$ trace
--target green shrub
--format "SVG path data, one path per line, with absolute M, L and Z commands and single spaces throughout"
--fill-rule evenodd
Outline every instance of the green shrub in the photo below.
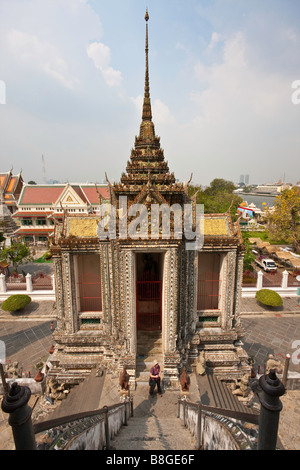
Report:
M 267 306 L 274 307 L 279 307 L 283 305 L 283 301 L 280 295 L 276 292 L 272 290 L 268 289 L 260 289 L 256 294 L 256 299 L 261 303 Z
M 1 306 L 2 310 L 7 311 L 17 311 L 24 308 L 26 306 L 31 302 L 31 298 L 27 295 L 17 294 L 9 297 L 3 302 Z

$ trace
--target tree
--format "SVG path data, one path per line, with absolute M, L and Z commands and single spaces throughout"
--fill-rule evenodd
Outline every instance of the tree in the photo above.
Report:
M 17 269 L 20 264 L 26 263 L 32 260 L 31 252 L 29 247 L 25 243 L 19 242 L 12 242 L 11 246 L 4 247 L 0 253 L 0 260 L 3 261 L 5 260 L 9 262 L 13 265 L 13 269 L 14 273 L 18 273 Z
M 203 190 L 200 186 L 189 186 L 189 190 L 188 193 L 190 197 L 194 195 L 197 191 L 198 193 L 196 199 L 197 204 L 204 204 L 204 213 L 224 213 L 231 207 L 230 211 L 231 213 L 232 220 L 235 221 L 237 217 L 237 208 L 242 201 L 243 201 L 241 197 L 233 193 L 235 187 L 233 183 L 229 181 L 222 179 L 214 179 L 207 188 Z
M 274 205 L 274 210 L 268 210 L 267 217 L 267 222 L 270 233 L 272 237 L 277 239 L 282 238 L 286 238 L 292 245 L 295 252 L 300 252 L 300 190 L 298 187 L 294 187 L 283 191 L 280 195 L 276 197 Z
M 211 182 L 209 187 L 205 190 L 207 194 L 211 195 L 223 193 L 233 193 L 235 187 L 234 183 L 231 182 L 220 178 L 216 178 Z
M 253 267 L 253 263 L 255 259 L 255 256 L 252 251 L 250 244 L 248 240 L 245 240 L 244 242 L 246 249 L 244 255 L 243 267 L 244 271 L 248 271 L 253 272 L 254 268 Z

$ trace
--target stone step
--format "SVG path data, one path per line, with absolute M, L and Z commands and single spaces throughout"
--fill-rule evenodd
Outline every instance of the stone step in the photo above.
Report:
M 152 344 L 157 342 L 161 343 L 162 341 L 162 337 L 161 333 L 157 334 L 156 332 L 153 336 L 153 334 L 137 334 L 137 343 L 140 344 L 144 343 L 147 344 Z
M 155 358 L 154 356 L 163 354 L 162 353 L 162 347 L 150 347 L 147 349 L 142 349 L 138 347 L 137 349 L 138 355 L 138 356 L 145 357 L 153 356 L 153 358 Z
M 147 352 L 152 349 L 162 350 L 162 342 L 152 342 L 150 343 L 146 343 L 148 344 L 142 343 L 137 343 L 137 351 L 140 353 L 144 351 L 145 352 Z
M 163 363 L 163 359 L 162 355 L 152 355 L 154 356 L 137 357 L 136 363 L 136 367 L 140 370 L 144 370 L 142 369 L 148 370 L 152 367 L 154 362 L 157 361 L 161 368 Z
M 182 425 L 182 421 L 177 418 L 160 418 L 156 416 L 148 417 L 133 417 L 129 419 L 127 427 L 122 428 L 120 432 L 111 442 L 112 446 L 117 450 L 191 450 L 195 450 L 195 441 L 188 429 Z
M 140 347 L 144 347 L 147 349 L 148 347 L 152 347 L 156 346 L 161 347 L 162 345 L 162 340 L 160 337 L 159 339 L 153 340 L 145 339 L 141 339 L 137 341 L 137 346 Z
M 160 334 L 159 336 L 154 336 L 156 337 L 150 336 L 152 337 L 144 336 L 138 336 L 137 339 L 137 343 L 139 344 L 144 342 L 147 343 L 160 343 L 162 342 L 162 338 Z
M 138 330 L 137 335 L 139 337 L 143 336 L 150 337 L 157 337 L 162 335 L 162 334 L 161 330 L 150 331 L 146 330 Z
M 142 366 L 147 367 L 147 370 L 151 370 L 149 369 L 153 366 L 153 362 L 156 360 L 161 367 L 163 363 L 163 355 L 160 350 L 160 353 L 156 354 L 142 355 L 137 355 L 136 360 L 136 364 L 141 367 Z
M 137 371 L 136 376 L 136 382 L 140 382 L 147 383 L 148 385 L 149 381 L 149 371 Z

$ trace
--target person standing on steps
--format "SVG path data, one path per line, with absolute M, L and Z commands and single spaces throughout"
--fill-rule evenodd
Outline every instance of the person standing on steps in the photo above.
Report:
M 151 369 L 150 370 L 150 380 L 149 378 L 150 391 L 149 389 L 150 396 L 153 396 L 156 385 L 157 385 L 158 391 L 159 394 L 162 395 L 161 384 L 161 376 L 160 367 L 157 361 L 155 360 Z

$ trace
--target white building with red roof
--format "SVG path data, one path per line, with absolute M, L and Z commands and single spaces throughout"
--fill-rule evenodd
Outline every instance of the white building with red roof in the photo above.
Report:
M 65 184 L 44 184 L 40 185 L 24 184 L 18 202 L 18 210 L 12 215 L 20 227 L 15 231 L 15 236 L 21 237 L 24 242 L 35 244 L 45 244 L 52 236 L 55 223 L 61 223 L 64 216 L 64 212 L 75 214 L 82 214 L 90 212 L 97 213 L 100 203 L 109 200 L 109 193 L 106 185 L 96 184 L 69 183 Z

